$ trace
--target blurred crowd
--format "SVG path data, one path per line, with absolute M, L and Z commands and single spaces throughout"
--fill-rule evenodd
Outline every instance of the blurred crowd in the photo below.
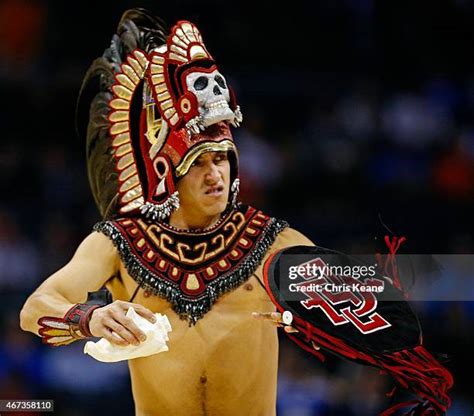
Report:
M 82 354 L 82 344 L 54 350 L 42 346 L 38 338 L 19 331 L 18 312 L 25 299 L 46 277 L 66 263 L 99 217 L 88 186 L 85 164 L 85 145 L 75 136 L 74 121 L 75 98 L 88 65 L 105 48 L 123 10 L 141 4 L 172 22 L 183 17 L 197 22 L 208 45 L 236 92 L 244 114 L 244 126 L 234 131 L 239 153 L 243 200 L 289 221 L 291 225 L 322 245 L 348 252 L 372 252 L 387 232 L 408 237 L 405 253 L 473 254 L 474 225 L 471 216 L 474 206 L 474 67 L 467 55 L 472 55 L 474 4 L 459 0 L 440 5 L 392 6 L 388 3 L 379 10 L 370 0 L 333 2 L 315 1 L 312 16 L 305 12 L 306 2 L 298 2 L 284 13 L 255 10 L 251 16 L 246 13 L 247 4 L 224 16 L 218 1 L 205 0 L 198 5 L 182 0 L 173 5 L 117 0 L 112 9 L 98 4 L 93 14 L 85 1 L 75 5 L 58 1 L 5 0 L 0 3 L 0 124 L 3 130 L 0 145 L 0 332 L 0 399 L 29 398 L 54 398 L 57 415 L 134 414 L 126 364 L 101 364 Z M 281 337 L 278 416 L 371 416 L 390 402 L 385 396 L 392 384 L 375 371 L 330 357 L 323 365 Z M 417 304 L 429 349 L 450 354 L 448 366 L 455 374 L 454 405 L 449 415 L 466 415 L 474 413 L 474 403 L 468 368 L 472 360 L 474 309 L 471 302 L 434 302 Z

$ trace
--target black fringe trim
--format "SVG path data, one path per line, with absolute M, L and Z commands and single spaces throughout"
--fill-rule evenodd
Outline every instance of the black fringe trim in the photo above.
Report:
M 236 269 L 228 271 L 208 284 L 203 295 L 196 299 L 188 299 L 182 292 L 177 284 L 165 280 L 147 269 L 132 251 L 127 241 L 116 227 L 109 221 L 100 222 L 94 225 L 93 229 L 104 234 L 110 238 L 117 249 L 122 260 L 130 276 L 138 283 L 141 288 L 149 291 L 154 295 L 160 296 L 170 302 L 174 311 L 183 319 L 187 319 L 190 326 L 193 325 L 207 313 L 220 296 L 236 288 L 250 278 L 260 264 L 269 248 L 273 243 L 280 232 L 290 225 L 285 221 L 271 218 L 262 233 L 253 250 L 246 254 L 242 262 Z

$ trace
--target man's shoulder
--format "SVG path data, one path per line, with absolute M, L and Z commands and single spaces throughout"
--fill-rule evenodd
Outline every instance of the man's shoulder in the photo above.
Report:
M 296 246 L 314 246 L 315 244 L 308 238 L 303 234 L 295 229 L 288 226 L 279 232 L 270 248 L 267 251 L 262 261 L 257 269 L 255 273 L 259 279 L 263 282 L 262 277 L 263 270 L 263 266 L 267 259 L 274 254 L 279 251 L 289 247 Z
M 278 230 L 276 234 L 272 245 L 268 253 L 269 254 L 277 250 L 283 249 L 288 247 L 300 245 L 311 246 L 315 245 L 309 238 L 299 231 L 289 226 L 287 222 L 279 219 L 273 218 L 265 213 L 257 209 L 250 206 L 246 206 L 245 209 L 256 211 L 262 215 L 267 218 L 267 220 L 274 224 Z
M 77 251 L 85 255 L 94 256 L 92 257 L 109 255 L 112 256 L 117 255 L 117 250 L 113 243 L 109 237 L 103 233 L 97 230 L 93 230 L 90 234 L 86 236 L 80 244 Z
M 281 231 L 278 235 L 274 243 L 273 248 L 277 250 L 283 249 L 287 247 L 295 246 L 300 245 L 310 246 L 314 246 L 313 242 L 301 232 L 291 227 L 287 227 Z

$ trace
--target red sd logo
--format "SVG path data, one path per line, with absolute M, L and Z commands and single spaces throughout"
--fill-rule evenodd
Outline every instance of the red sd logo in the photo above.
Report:
M 310 266 L 314 266 L 313 270 L 318 270 L 318 277 L 314 278 L 306 274 L 302 276 L 306 281 L 292 284 L 292 291 L 298 291 L 305 295 L 308 299 L 301 301 L 302 306 L 309 310 L 313 308 L 320 308 L 335 326 L 349 323 L 353 324 L 362 334 L 368 334 L 393 326 L 376 311 L 377 305 L 377 299 L 373 293 L 383 291 L 385 281 L 375 278 L 367 278 L 362 282 L 350 276 L 333 275 L 329 268 L 320 257 L 310 261 Z

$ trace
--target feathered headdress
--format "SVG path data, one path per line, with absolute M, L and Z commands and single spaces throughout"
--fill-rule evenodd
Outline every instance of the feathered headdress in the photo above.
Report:
M 175 188 L 176 181 L 186 174 L 195 159 L 206 151 L 227 151 L 231 156 L 231 177 L 233 181 L 231 192 L 237 193 L 238 183 L 237 153 L 230 130 L 230 125 L 238 126 L 243 118 L 233 93 L 204 44 L 199 30 L 191 22 L 179 21 L 168 34 L 162 21 L 142 9 L 133 9 L 124 13 L 109 47 L 92 65 L 86 75 L 80 92 L 77 109 L 77 127 L 80 137 L 85 137 L 90 185 L 99 210 L 104 218 L 132 215 L 142 215 L 160 220 L 169 216 L 171 212 L 179 207 L 179 195 Z

